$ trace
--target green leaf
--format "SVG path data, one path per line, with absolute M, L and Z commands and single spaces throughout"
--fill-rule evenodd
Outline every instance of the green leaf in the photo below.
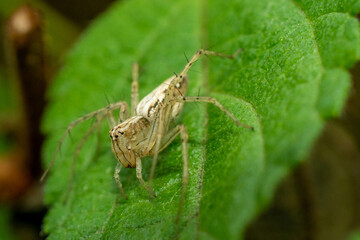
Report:
M 179 120 L 187 126 L 189 134 L 189 153 L 190 181 L 179 227 L 179 238 L 184 239 L 239 239 L 251 219 L 269 203 L 278 182 L 300 161 L 305 157 L 312 143 L 321 130 L 325 118 L 339 115 L 350 84 L 346 68 L 353 65 L 359 57 L 360 47 L 359 24 L 353 16 L 360 8 L 358 1 L 292 1 L 288 0 L 196 1 L 185 0 L 171 1 L 146 1 L 134 0 L 118 2 L 93 23 L 67 58 L 65 66 L 53 84 L 43 129 L 48 136 L 44 149 L 44 159 L 49 162 L 63 131 L 71 121 L 89 112 L 106 106 L 106 95 L 111 101 L 130 100 L 131 66 L 136 60 L 141 67 L 140 78 L 140 96 L 144 96 L 172 74 L 181 70 L 186 62 L 184 52 L 189 57 L 204 44 L 212 50 L 230 54 L 241 48 L 245 50 L 234 60 L 210 57 L 196 63 L 189 73 L 190 83 L 188 95 L 209 95 L 215 97 L 242 121 L 255 127 L 255 132 L 239 128 L 215 107 L 192 103 L 186 104 Z M 123 200 L 112 178 L 116 160 L 111 151 L 106 122 L 101 126 L 99 137 L 100 152 L 96 154 L 98 139 L 95 134 L 84 146 L 76 163 L 74 185 L 67 202 L 63 203 L 67 188 L 74 149 L 90 125 L 89 121 L 74 129 L 70 138 L 64 141 L 61 155 L 56 162 L 46 185 L 45 198 L 51 209 L 45 220 L 44 229 L 52 239 L 167 239 L 175 237 L 175 221 L 181 189 L 182 162 L 180 140 L 175 140 L 160 156 L 154 183 L 157 198 L 149 202 L 147 192 L 140 186 L 133 169 L 123 169 L 120 175 L 129 199 Z M 143 172 L 146 180 L 151 164 L 151 158 L 143 158 Z
M 352 232 L 349 237 L 348 240 L 360 240 L 360 231 L 359 230 L 355 230 L 357 231 Z
M 11 215 L 9 209 L 3 206 L 0 206 L 0 236 L 4 239 L 8 239 L 10 240 L 15 239 L 13 232 L 11 230 Z

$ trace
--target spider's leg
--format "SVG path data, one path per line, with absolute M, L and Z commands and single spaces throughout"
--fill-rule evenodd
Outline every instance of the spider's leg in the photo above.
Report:
M 70 130 L 80 123 L 85 121 L 94 117 L 101 117 L 106 116 L 109 111 L 112 111 L 119 108 L 123 105 L 127 103 L 125 102 L 117 102 L 106 107 L 95 111 L 85 115 L 77 119 L 68 125 L 68 126 L 59 143 L 48 167 L 43 174 L 40 180 L 41 181 L 43 181 L 47 175 L 50 169 L 53 165 L 56 157 L 65 139 L 70 132 Z
M 129 105 L 125 104 L 121 106 L 120 107 L 119 112 L 118 121 L 117 123 L 119 124 L 123 122 L 124 121 L 129 118 L 128 106 Z
M 139 67 L 137 63 L 134 63 L 132 69 L 132 78 L 131 95 L 131 112 L 132 116 L 136 115 L 136 108 L 139 102 L 138 85 Z
M 182 187 L 182 191 L 179 204 L 178 212 L 176 218 L 176 233 L 178 233 L 178 229 L 180 218 L 181 213 L 185 198 L 187 187 L 189 181 L 188 170 L 188 133 L 186 127 L 183 125 L 179 125 L 179 128 L 182 145 L 183 165 L 183 172 L 182 179 L 183 183 Z
M 249 124 L 242 123 L 237 119 L 235 118 L 233 114 L 228 111 L 223 105 L 218 102 L 215 98 L 211 97 L 200 96 L 196 97 L 190 97 L 186 96 L 188 97 L 180 97 L 176 99 L 176 101 L 181 102 L 205 102 L 214 104 L 217 107 L 223 112 L 227 115 L 234 121 L 237 126 L 239 126 L 253 130 L 254 130 L 253 126 L 247 125 Z
M 155 135 L 155 144 L 153 150 L 152 149 L 153 155 L 153 161 L 150 174 L 149 181 L 151 187 L 154 175 L 157 162 L 158 158 L 158 154 L 160 149 L 165 125 L 165 116 L 166 112 L 164 111 L 167 109 L 161 109 L 159 113 L 159 117 L 157 117 L 156 122 L 157 126 L 155 126 L 155 130 L 153 134 L 151 135 Z
M 99 116 L 97 120 L 85 134 L 81 140 L 78 144 L 75 151 L 72 163 L 70 176 L 68 188 L 67 193 L 65 198 L 65 202 L 72 188 L 73 181 L 74 177 L 74 170 L 77 158 L 80 151 L 82 147 L 91 134 L 98 128 L 103 119 L 104 118 Z
M 116 126 L 116 121 L 112 112 L 113 111 L 109 111 L 106 113 L 107 121 L 108 119 L 108 124 L 110 129 Z
M 121 183 L 119 174 L 121 170 L 122 166 L 122 164 L 118 162 L 115 169 L 114 174 L 114 178 L 116 182 L 118 187 L 125 199 L 127 199 L 128 198 L 122 186 L 122 183 Z
M 188 133 L 186 127 L 183 125 L 177 125 L 177 126 L 170 130 L 168 132 L 164 137 L 162 145 L 159 152 L 160 152 L 164 149 L 180 134 L 182 145 L 183 170 L 182 177 L 182 192 L 180 198 L 179 206 L 178 211 L 176 218 L 176 229 L 177 227 L 178 228 L 178 224 L 179 222 L 183 204 L 184 203 L 187 187 L 189 181 L 188 170 Z M 178 229 L 176 231 L 176 233 L 178 233 Z
M 150 196 L 155 197 L 156 197 L 156 196 L 151 188 L 151 187 L 148 186 L 143 179 L 142 174 L 142 165 L 141 160 L 138 156 L 136 159 L 136 175 L 139 180 L 141 184 L 148 192 Z
M 221 57 L 230 59 L 234 59 L 241 51 L 242 49 L 237 50 L 234 54 L 230 55 L 220 53 L 212 51 L 204 50 L 205 49 L 201 49 L 197 51 L 196 52 L 188 62 L 185 66 L 181 73 L 177 75 L 171 83 L 172 85 L 176 85 L 186 74 L 195 62 L 203 55 L 209 55 Z

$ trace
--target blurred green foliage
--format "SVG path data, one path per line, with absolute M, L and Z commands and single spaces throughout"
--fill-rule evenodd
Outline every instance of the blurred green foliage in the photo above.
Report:
M 4 207 L 0 207 L 0 235 L 1 239 L 13 240 L 14 238 L 13 234 L 11 231 L 11 227 L 9 223 L 9 210 Z

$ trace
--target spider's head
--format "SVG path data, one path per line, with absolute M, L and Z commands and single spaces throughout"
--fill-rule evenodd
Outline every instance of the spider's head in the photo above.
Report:
M 185 75 L 180 78 L 180 75 L 176 82 L 173 82 L 174 86 L 175 86 L 174 97 L 185 96 L 187 91 L 188 83 L 188 77 L 189 76 Z M 170 80 L 172 81 L 177 77 L 174 77 Z
M 109 131 L 110 136 L 112 144 L 112 149 L 115 156 L 119 162 L 123 164 L 124 167 L 129 167 L 133 168 L 136 167 L 136 156 L 141 157 L 142 155 L 143 146 L 145 142 L 144 136 L 146 136 L 150 125 L 147 119 L 141 116 L 135 116 L 131 118 L 116 126 Z
M 174 77 L 169 80 L 169 84 L 174 84 L 173 87 L 174 85 L 173 97 L 175 98 L 187 96 L 186 95 L 188 84 L 188 76 L 186 75 L 182 76 L 184 77 L 178 78 Z M 175 119 L 180 113 L 183 106 L 183 103 L 179 102 L 177 102 L 173 104 L 171 116 Z

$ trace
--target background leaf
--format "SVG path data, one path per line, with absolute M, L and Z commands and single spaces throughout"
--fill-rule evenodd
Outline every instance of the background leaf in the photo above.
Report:
M 9 210 L 3 207 L 1 207 L 0 210 L 0 221 L 1 225 L 0 230 L 0 236 L 3 238 L 8 239 L 10 240 L 15 239 L 11 229 L 10 226 L 11 225 L 10 222 Z
M 241 120 L 256 127 L 254 132 L 235 127 L 231 121 L 214 107 L 200 104 L 187 104 L 179 121 L 185 123 L 189 130 L 190 182 L 180 224 L 180 237 L 184 239 L 195 238 L 238 239 L 246 225 L 269 201 L 279 180 L 306 155 L 312 143 L 321 129 L 325 118 L 339 115 L 349 88 L 349 76 L 345 69 L 354 64 L 360 54 L 360 42 L 359 25 L 353 15 L 359 11 L 360 5 L 355 1 L 249 1 L 195 1 L 183 0 L 167 2 L 158 0 L 148 1 L 135 0 L 118 2 L 93 24 L 67 58 L 66 64 L 53 85 L 50 93 L 51 103 L 48 108 L 43 127 L 49 137 L 44 149 L 44 158 L 49 161 L 67 124 L 76 118 L 96 109 L 106 106 L 105 94 L 111 101 L 130 100 L 131 64 L 136 61 L 140 64 L 140 96 L 144 96 L 176 71 L 180 71 L 186 62 L 183 53 L 190 57 L 198 48 L 207 46 L 216 51 L 231 53 L 240 48 L 244 49 L 243 53 L 233 61 L 213 57 L 205 58 L 194 66 L 189 74 L 190 80 L 189 95 L 210 95 L 215 97 Z M 120 173 L 129 201 L 122 200 L 112 177 L 116 163 L 107 134 L 108 128 L 104 122 L 100 132 L 100 153 L 95 156 L 97 140 L 95 135 L 86 143 L 79 157 L 76 167 L 74 187 L 65 205 L 62 201 L 67 188 L 73 151 L 81 137 L 89 127 L 90 121 L 72 131 L 72 137 L 64 142 L 61 157 L 57 160 L 46 187 L 46 202 L 52 206 L 44 225 L 45 231 L 50 233 L 50 239 L 84 238 L 89 239 L 109 238 L 150 239 L 174 238 L 175 234 L 174 224 L 181 188 L 181 154 L 180 141 L 176 140 L 160 157 L 154 185 L 157 198 L 150 202 L 147 194 L 137 181 L 134 169 L 126 169 Z M 144 175 L 147 180 L 151 158 L 144 158 Z

